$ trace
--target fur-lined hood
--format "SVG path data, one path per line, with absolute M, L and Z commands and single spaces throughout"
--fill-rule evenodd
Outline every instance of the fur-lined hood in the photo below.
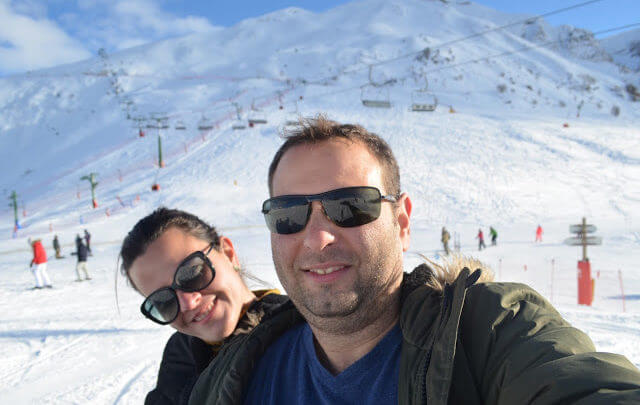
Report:
M 442 264 L 437 263 L 422 255 L 426 262 L 418 266 L 410 273 L 405 273 L 403 284 L 403 297 L 415 288 L 421 285 L 426 285 L 441 293 L 444 291 L 445 285 L 453 283 L 458 277 L 461 271 L 465 268 L 469 268 L 472 272 L 479 269 L 481 273 L 477 283 L 481 283 L 494 281 L 494 273 L 489 267 L 477 259 L 461 255 L 454 254 L 446 258 Z

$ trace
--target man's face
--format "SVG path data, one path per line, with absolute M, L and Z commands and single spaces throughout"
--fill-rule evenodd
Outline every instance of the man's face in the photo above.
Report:
M 271 233 L 272 254 L 278 276 L 283 286 L 296 306 L 311 325 L 339 332 L 360 329 L 379 313 L 385 310 L 385 306 L 398 289 L 402 276 L 402 252 L 409 247 L 409 216 L 412 202 L 404 194 L 395 208 L 390 202 L 382 202 L 380 218 L 372 222 L 358 227 L 344 228 L 335 225 L 325 214 L 319 201 L 313 201 L 311 216 L 305 228 L 298 233 L 285 235 Z M 273 177 L 273 196 L 296 194 L 315 194 L 350 186 L 375 186 L 384 194 L 388 193 L 383 186 L 381 165 L 363 144 L 342 140 L 331 140 L 312 145 L 299 145 L 288 150 L 281 159 Z

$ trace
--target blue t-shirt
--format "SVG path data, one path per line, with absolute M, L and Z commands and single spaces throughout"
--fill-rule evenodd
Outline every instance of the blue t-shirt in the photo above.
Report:
M 314 347 L 312 331 L 307 323 L 303 323 L 288 331 L 269 347 L 258 363 L 254 371 L 245 400 L 245 404 L 363 404 L 394 404 L 398 402 L 397 392 L 398 388 L 400 354 L 402 338 L 399 325 L 395 326 L 370 352 L 335 377 L 319 362 Z

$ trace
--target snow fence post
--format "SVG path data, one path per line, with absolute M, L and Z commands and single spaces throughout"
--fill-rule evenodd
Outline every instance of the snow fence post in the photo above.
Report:
M 618 273 L 619 281 L 620 285 L 622 301 L 623 312 L 626 312 L 625 297 L 623 286 L 622 272 L 619 268 Z

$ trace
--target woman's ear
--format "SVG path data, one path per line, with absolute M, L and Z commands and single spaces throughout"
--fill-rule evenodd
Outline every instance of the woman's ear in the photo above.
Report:
M 239 260 L 232 242 L 229 238 L 224 236 L 219 236 L 220 245 L 220 249 L 223 254 L 228 258 L 234 267 L 239 267 Z

